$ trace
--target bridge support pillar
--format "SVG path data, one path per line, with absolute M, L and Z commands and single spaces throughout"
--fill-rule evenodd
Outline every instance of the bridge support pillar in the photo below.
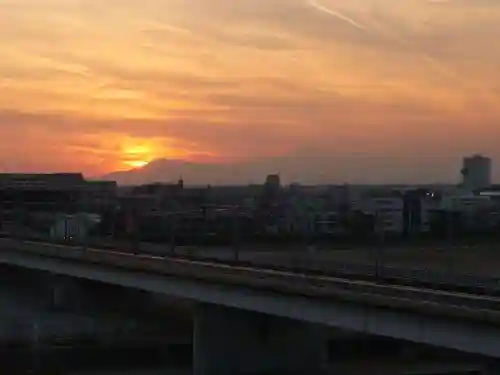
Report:
M 78 310 L 80 306 L 81 300 L 84 297 L 83 290 L 77 281 L 55 275 L 47 277 L 46 282 L 46 297 L 48 298 L 49 306 L 56 310 L 65 310 L 69 309 Z
M 267 315 L 213 305 L 199 304 L 196 308 L 194 319 L 193 356 L 194 375 L 231 375 L 282 372 L 297 374 L 319 374 L 327 361 L 327 340 L 325 330 L 315 325 Z

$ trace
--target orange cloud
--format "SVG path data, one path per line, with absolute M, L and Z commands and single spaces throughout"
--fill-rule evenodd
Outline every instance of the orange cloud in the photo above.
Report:
M 155 158 L 241 158 L 292 153 L 302 149 L 334 153 L 364 153 L 368 155 L 410 155 L 430 144 L 441 153 L 456 154 L 472 151 L 490 152 L 494 157 L 498 151 L 489 141 L 500 136 L 498 124 L 500 92 L 500 51 L 493 45 L 500 35 L 500 5 L 488 0 L 433 2 L 422 0 L 211 0 L 149 0 L 142 2 L 123 0 L 120 7 L 97 0 L 80 1 L 72 0 L 0 0 L 0 43 L 5 57 L 0 60 L 0 135 L 28 151 L 20 156 L 8 147 L 3 152 L 10 160 L 2 169 L 79 170 L 95 173 L 141 165 Z

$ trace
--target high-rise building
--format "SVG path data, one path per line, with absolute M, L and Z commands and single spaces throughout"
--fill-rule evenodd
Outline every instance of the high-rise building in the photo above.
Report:
M 491 173 L 492 163 L 490 158 L 477 154 L 468 157 L 464 157 L 463 164 L 461 172 L 462 176 L 462 184 L 464 188 L 473 190 L 474 189 L 489 187 L 491 184 Z
M 266 177 L 265 186 L 265 187 L 269 189 L 276 190 L 276 191 L 281 189 L 281 182 L 280 175 L 278 174 L 271 174 Z

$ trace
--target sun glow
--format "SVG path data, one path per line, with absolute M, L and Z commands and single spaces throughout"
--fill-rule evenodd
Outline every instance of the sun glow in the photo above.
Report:
M 145 166 L 150 162 L 157 156 L 153 146 L 144 144 L 139 145 L 125 145 L 123 148 L 123 162 L 127 167 L 136 168 L 141 168 Z
M 149 164 L 149 161 L 143 160 L 134 160 L 130 161 L 126 161 L 125 164 L 130 167 L 135 168 L 140 168 L 144 167 Z

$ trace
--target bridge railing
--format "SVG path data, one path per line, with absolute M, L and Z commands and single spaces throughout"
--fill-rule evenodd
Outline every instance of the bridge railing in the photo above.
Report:
M 114 250 L 129 253 L 149 254 L 159 256 L 180 257 L 188 259 L 211 261 L 235 265 L 258 266 L 277 270 L 292 271 L 298 273 L 303 273 L 329 276 L 350 277 L 370 281 L 432 288 L 442 290 L 489 295 L 500 295 L 500 278 L 479 276 L 471 273 L 457 272 L 451 272 L 444 264 L 442 270 L 433 270 L 422 267 L 405 267 L 387 264 L 356 263 L 317 259 L 314 255 L 306 252 L 298 253 L 291 253 L 290 256 L 277 259 L 267 258 L 255 258 L 251 260 L 246 260 L 214 256 L 201 255 L 197 248 L 179 248 L 178 253 L 174 254 L 170 251 L 168 246 L 148 244 L 137 244 L 133 246 L 129 243 L 112 241 L 104 241 L 100 239 L 90 239 L 84 246 Z M 50 239 L 31 238 L 25 240 L 48 243 Z M 59 245 L 72 245 L 65 243 L 55 243 Z
M 78 262 L 93 263 L 103 266 L 184 278 L 192 280 L 196 279 L 233 286 L 264 289 L 269 292 L 283 293 L 323 299 L 347 300 L 365 305 L 417 310 L 425 312 L 452 314 L 461 317 L 472 317 L 483 321 L 500 323 L 500 299 L 495 297 L 456 293 L 451 293 L 446 291 L 400 285 L 391 285 L 359 280 L 268 269 L 255 267 L 250 267 L 167 257 L 163 258 L 144 255 L 131 254 L 88 248 L 67 247 L 59 245 L 0 240 L 0 251 L 23 251 L 37 256 L 52 257 Z

